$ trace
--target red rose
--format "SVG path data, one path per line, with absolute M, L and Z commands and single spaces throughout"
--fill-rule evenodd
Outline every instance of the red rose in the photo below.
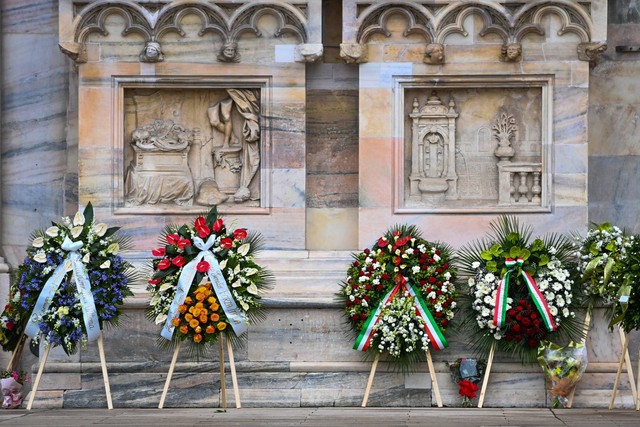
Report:
M 363 252 L 368 255 L 370 253 L 370 249 L 369 248 L 365 248 Z
M 226 249 L 230 249 L 232 247 L 233 243 L 232 239 L 226 237 L 220 240 L 220 246 Z
M 166 251 L 164 247 L 163 247 L 156 249 L 152 250 L 152 255 L 158 257 L 164 257 L 166 253 Z
M 180 239 L 180 236 L 176 233 L 172 233 L 174 234 L 169 234 L 166 236 L 166 240 L 169 245 L 176 245 Z
M 154 286 L 160 283 L 161 281 L 161 279 L 152 279 L 147 282 L 151 285 L 155 285 Z
M 170 262 L 172 261 L 167 258 L 164 258 L 158 263 L 157 268 L 160 270 L 165 270 L 170 267 L 172 263 Z
M 178 267 L 184 266 L 186 263 L 186 261 L 184 257 L 180 256 L 177 256 L 172 260 L 172 264 Z
M 437 282 L 435 281 L 437 281 L 435 277 L 431 276 L 428 278 L 428 282 L 432 284 L 435 283 Z
M 244 229 L 241 228 L 239 229 L 234 230 L 233 234 L 235 239 L 238 240 L 244 240 L 247 236 L 247 231 Z
M 191 246 L 192 244 L 190 240 L 188 239 L 181 239 L 177 242 L 177 246 L 182 250 L 187 246 Z
M 210 266 L 208 262 L 203 260 L 204 261 L 199 262 L 196 267 L 197 271 L 203 273 L 208 271 L 210 267 Z
M 223 220 L 220 218 L 219 218 L 214 222 L 213 226 L 213 230 L 217 233 L 221 231 L 224 225 Z
M 367 319 L 367 315 L 363 313 L 360 315 L 360 319 L 362 320 L 366 320 Z
M 448 325 L 448 321 L 447 319 L 443 319 L 441 322 L 441 326 L 446 328 Z
M 354 322 L 360 321 L 358 320 L 360 319 L 359 315 L 356 314 L 352 316 L 351 319 Z
M 463 380 L 458 383 L 459 385 L 459 394 L 464 397 L 469 397 L 467 398 L 472 399 L 476 397 L 476 393 L 475 393 L 478 389 L 477 385 L 472 382 L 469 380 Z
M 15 326 L 13 322 L 8 322 L 6 326 L 8 330 L 13 330 Z

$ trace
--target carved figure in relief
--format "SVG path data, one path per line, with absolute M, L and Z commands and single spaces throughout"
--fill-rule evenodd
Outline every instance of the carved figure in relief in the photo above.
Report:
M 428 64 L 438 65 L 440 64 L 444 64 L 445 60 L 445 49 L 443 44 L 436 43 L 432 43 L 427 45 L 425 52 L 424 62 Z
M 134 157 L 128 168 L 125 180 L 125 197 L 127 203 L 135 205 L 173 203 L 180 205 L 191 205 L 194 194 L 194 186 L 188 162 L 188 153 L 193 140 L 193 131 L 188 130 L 170 120 L 156 119 L 154 123 L 133 130 L 131 137 L 131 144 L 134 151 Z
M 222 47 L 217 57 L 218 61 L 223 62 L 232 63 L 236 63 L 240 62 L 240 56 L 238 51 L 238 47 L 237 43 L 233 42 L 225 42 Z
M 430 178 L 441 178 L 446 176 L 446 166 L 444 160 L 444 142 L 442 136 L 437 133 L 429 133 L 426 137 L 426 142 L 429 142 L 425 146 L 425 166 L 424 168 L 426 176 Z
M 206 143 L 211 145 L 202 151 L 205 152 L 209 151 L 211 155 L 205 162 L 207 171 L 212 176 L 201 185 L 197 201 L 204 204 L 218 204 L 226 201 L 227 196 L 221 192 L 214 172 L 217 167 L 226 168 L 232 173 L 239 174 L 238 186 L 233 195 L 233 199 L 237 204 L 251 199 L 258 200 L 258 194 L 252 195 L 250 187 L 260 165 L 259 95 L 257 90 L 247 89 L 227 89 L 229 97 L 215 104 L 207 109 L 207 116 L 212 128 L 212 132 L 217 131 L 223 133 L 223 145 L 219 147 L 213 147 L 213 137 Z M 240 135 L 236 135 L 232 118 L 233 107 L 243 119 Z M 213 160 L 212 165 L 208 164 L 209 159 Z
M 522 57 L 522 47 L 520 43 L 507 43 L 502 46 L 501 51 L 501 60 L 507 62 L 517 62 L 521 61 Z
M 146 43 L 144 50 L 140 53 L 139 57 L 140 61 L 145 62 L 151 63 L 160 62 L 164 60 L 164 56 L 161 50 L 160 44 L 154 41 L 150 41 Z

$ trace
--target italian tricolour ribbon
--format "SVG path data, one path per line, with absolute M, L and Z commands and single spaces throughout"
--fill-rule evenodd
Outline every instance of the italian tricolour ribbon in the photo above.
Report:
M 73 273 L 73 278 L 75 282 L 79 300 L 82 308 L 84 324 L 85 324 L 88 341 L 95 341 L 99 336 L 100 332 L 99 321 L 90 283 L 82 258 L 78 252 L 83 246 L 83 242 L 79 241 L 73 243 L 67 235 L 61 245 L 61 249 L 68 252 L 67 256 L 60 265 L 58 265 L 45 284 L 37 300 L 31 315 L 25 329 L 25 334 L 32 338 L 36 337 L 40 330 L 38 323 L 39 321 L 50 305 L 58 289 L 62 283 L 67 273 L 67 267 L 70 263 Z
M 380 314 L 384 306 L 395 298 L 398 293 L 405 290 L 414 298 L 416 311 L 425 322 L 424 328 L 430 341 L 432 347 L 437 350 L 441 350 L 448 346 L 445 338 L 428 309 L 423 299 L 414 286 L 415 285 L 404 283 L 397 283 L 380 301 L 374 312 L 372 312 L 365 322 L 361 331 L 356 340 L 354 349 L 361 351 L 366 351 L 369 347 L 372 339 L 375 333 L 375 326 L 380 320 Z
M 240 337 L 247 329 L 247 322 L 245 317 L 237 306 L 229 288 L 223 275 L 219 264 L 214 254 L 210 250 L 215 241 L 215 236 L 211 235 L 205 243 L 200 237 L 194 238 L 194 244 L 200 251 L 194 259 L 185 265 L 179 277 L 175 295 L 167 315 L 167 319 L 160 335 L 167 340 L 171 340 L 175 328 L 172 324 L 172 320 L 176 315 L 179 306 L 183 304 L 197 271 L 197 265 L 200 261 L 204 260 L 208 262 L 210 267 L 207 273 L 223 310 L 236 335 Z
M 510 258 L 505 258 L 505 264 L 509 269 L 499 283 L 495 299 L 494 318 L 494 322 L 498 328 L 504 327 L 506 323 L 507 301 L 509 284 L 511 277 L 511 273 L 516 272 L 518 267 L 522 266 L 524 261 L 521 257 L 515 260 Z M 557 327 L 554 321 L 548 305 L 542 294 L 531 275 L 524 270 L 521 270 L 521 274 L 526 284 L 533 301 L 539 312 L 546 326 L 549 331 L 554 331 Z

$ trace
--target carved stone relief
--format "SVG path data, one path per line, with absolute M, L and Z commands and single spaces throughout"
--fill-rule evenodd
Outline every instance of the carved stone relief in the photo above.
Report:
M 485 88 L 481 87 L 465 88 L 429 88 L 405 88 L 404 100 L 406 112 L 404 154 L 404 196 L 402 209 L 470 209 L 485 208 L 494 209 L 520 207 L 542 209 L 545 184 L 543 175 L 542 94 L 540 87 Z
M 125 148 L 124 157 L 126 168 L 124 206 L 152 205 L 209 206 L 226 204 L 248 206 L 260 206 L 260 168 L 261 162 L 260 93 L 259 89 L 142 89 L 125 90 Z

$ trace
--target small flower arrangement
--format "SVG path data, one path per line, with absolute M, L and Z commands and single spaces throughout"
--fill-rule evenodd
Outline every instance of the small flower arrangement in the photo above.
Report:
M 219 217 L 215 207 L 206 214 L 197 217 L 193 223 L 180 226 L 168 226 L 161 238 L 162 246 L 152 251 L 153 258 L 152 265 L 153 271 L 147 288 L 151 295 L 148 317 L 159 325 L 163 325 L 161 343 L 187 342 L 197 349 L 204 345 L 216 342 L 221 333 L 237 338 L 245 332 L 249 323 L 258 319 L 262 311 L 261 294 L 271 286 L 272 277 L 269 271 L 256 263 L 254 257 L 261 246 L 261 236 L 256 233 L 249 233 L 243 228 L 228 230 L 223 218 Z
M 587 367 L 587 353 L 584 344 L 571 343 L 564 347 L 548 342 L 542 342 L 539 351 L 538 361 L 550 385 L 549 393 L 552 397 L 552 408 L 566 407 L 569 400 L 568 396 L 581 378 Z
M 640 239 L 631 236 L 625 245 L 624 257 L 620 257 L 616 265 L 616 269 L 610 282 L 620 283 L 615 295 L 610 297 L 613 301 L 611 309 L 611 318 L 609 324 L 609 328 L 613 328 L 617 323 L 625 332 L 629 333 L 634 330 L 640 330 Z
M 558 235 L 552 235 L 544 239 L 537 238 L 531 241 L 531 227 L 521 227 L 515 218 L 503 216 L 490 224 L 492 234 L 461 249 L 460 254 L 462 265 L 460 269 L 469 275 L 465 309 L 468 314 L 465 325 L 470 329 L 477 349 L 483 354 L 488 353 L 490 347 L 495 344 L 499 350 L 515 354 L 524 362 L 533 363 L 536 359 L 536 351 L 541 341 L 564 335 L 573 337 L 581 333 L 575 318 L 574 306 L 576 302 L 574 296 L 575 268 L 572 259 L 573 250 L 570 240 Z
M 353 255 L 354 260 L 347 271 L 347 279 L 342 284 L 336 298 L 344 305 L 344 313 L 350 326 L 357 335 L 354 349 L 388 354 L 403 367 L 412 362 L 431 347 L 442 350 L 447 344 L 443 334 L 453 317 L 457 295 L 455 283 L 457 272 L 453 266 L 450 248 L 443 244 L 435 244 L 422 239 L 416 227 L 403 225 L 394 227 L 381 236 L 373 246 Z
M 462 399 L 462 407 L 473 407 L 472 401 L 476 396 L 478 389 L 477 384 L 481 381 L 487 364 L 486 360 L 470 358 L 460 358 L 455 361 L 447 364 L 450 370 L 453 380 L 459 387 L 459 394 Z
M 26 371 L 20 370 L 19 371 L 15 370 L 4 370 L 0 375 L 0 379 L 11 378 L 18 383 L 22 385 L 31 381 Z
M 5 351 L 13 351 L 23 333 L 34 339 L 42 339 L 47 345 L 61 346 L 68 355 L 77 351 L 78 344 L 97 339 L 104 323 L 115 324 L 122 313 L 120 308 L 126 297 L 133 295 L 129 287 L 132 276 L 132 267 L 118 253 L 128 245 L 128 240 L 117 234 L 118 228 L 95 222 L 93 208 L 90 202 L 82 212 L 77 212 L 73 218 L 66 217 L 45 230 L 37 230 L 33 233 L 31 246 L 27 250 L 27 256 L 22 264 L 16 269 L 14 279 L 10 289 L 8 304 L 0 317 L 0 340 Z
M 625 271 L 621 262 L 626 258 L 628 249 L 634 244 L 635 236 L 627 234 L 618 227 L 606 222 L 593 226 L 584 238 L 576 234 L 573 238 L 577 241 L 578 247 L 576 254 L 579 259 L 577 267 L 582 280 L 585 297 L 589 300 L 590 308 L 598 301 L 610 305 L 615 299 L 622 282 Z

